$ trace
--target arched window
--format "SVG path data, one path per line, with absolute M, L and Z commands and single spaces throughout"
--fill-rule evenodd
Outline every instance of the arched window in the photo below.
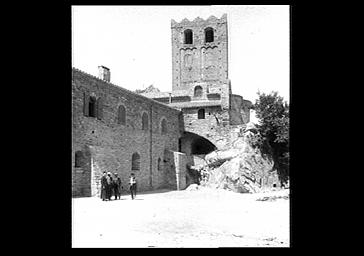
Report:
M 205 109 L 199 109 L 198 112 L 198 119 L 205 119 Z
M 163 118 L 161 124 L 161 134 L 166 134 L 167 132 L 167 124 L 166 119 Z
M 159 172 L 161 169 L 161 158 L 158 158 L 157 169 Z
M 84 162 L 84 158 L 83 153 L 82 151 L 76 151 L 75 154 L 75 167 L 82 167 Z
M 131 170 L 134 171 L 139 171 L 140 169 L 140 155 L 137 153 L 133 153 L 132 158 L 132 166 Z
M 202 97 L 203 90 L 201 86 L 196 86 L 194 89 L 194 97 Z
M 188 29 L 184 31 L 184 43 L 187 44 L 192 44 L 193 42 L 193 34 L 191 29 Z
M 96 117 L 96 98 L 92 96 L 89 99 L 89 116 L 92 117 Z
M 126 121 L 126 110 L 124 106 L 122 105 L 120 105 L 118 109 L 118 124 L 120 124 L 125 125 Z
M 148 130 L 148 124 L 149 120 L 148 122 L 148 117 L 147 113 L 144 112 L 142 116 L 142 130 Z
M 206 44 L 208 42 L 213 42 L 214 40 L 214 35 L 213 28 L 209 27 L 205 29 L 205 40 Z

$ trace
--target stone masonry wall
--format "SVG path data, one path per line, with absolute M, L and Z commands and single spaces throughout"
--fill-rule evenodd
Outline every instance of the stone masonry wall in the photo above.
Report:
M 76 147 L 74 151 L 79 151 L 83 152 L 84 156 L 83 164 L 82 167 L 74 167 L 75 155 L 73 151 L 72 154 L 72 162 L 73 166 L 72 179 L 72 196 L 76 197 L 79 196 L 85 195 L 86 196 L 91 196 L 91 185 L 90 187 L 91 179 L 91 156 L 89 147 L 85 145 L 86 146 L 80 147 Z
M 234 125 L 243 123 L 243 120 L 241 112 L 243 103 L 243 97 L 239 95 L 231 95 L 231 99 L 230 104 L 231 102 L 230 111 L 230 124 Z
M 244 100 L 242 96 L 232 94 L 233 95 L 230 95 L 231 99 L 230 101 L 231 105 L 230 110 L 230 124 L 233 125 L 247 124 L 250 120 L 250 111 L 252 104 L 249 100 Z
M 243 100 L 242 111 L 242 116 L 244 123 L 246 123 L 250 122 L 250 111 L 253 105 L 251 101 L 247 100 Z
M 228 43 L 227 16 L 225 13 L 220 19 L 212 16 L 205 20 L 198 17 L 192 21 L 184 19 L 179 23 L 173 20 L 171 21 L 172 39 L 172 90 L 188 90 L 197 83 L 205 82 L 215 84 L 228 83 Z M 193 36 L 193 40 L 192 44 L 185 44 L 184 39 L 184 31 L 188 29 L 192 30 Z M 205 28 L 213 28 L 214 38 L 213 42 L 205 42 Z
M 73 192 L 74 196 L 82 196 L 99 195 L 99 179 L 103 171 L 118 173 L 124 187 L 127 187 L 127 179 L 131 172 L 131 164 L 132 154 L 136 152 L 140 155 L 140 171 L 135 172 L 139 191 L 148 190 L 169 186 L 170 182 L 166 178 L 166 173 L 174 171 L 165 163 L 166 168 L 158 168 L 158 157 L 163 159 L 165 150 L 178 151 L 178 139 L 180 135 L 179 111 L 99 79 L 76 69 L 72 71 L 72 116 L 73 120 L 72 135 L 72 150 Z M 102 118 L 86 117 L 83 112 L 85 95 L 92 95 L 102 98 Z M 85 150 L 86 145 L 90 151 L 89 167 L 75 168 L 75 152 L 79 150 Z M 126 125 L 118 124 L 118 105 L 123 105 L 126 109 Z M 149 118 L 149 126 L 147 130 L 142 130 L 142 113 L 147 113 Z M 167 121 L 167 134 L 161 134 L 161 123 L 163 118 Z M 85 177 L 80 176 L 84 171 Z
M 186 167 L 189 162 L 190 159 L 186 154 L 178 152 L 174 152 L 174 160 L 176 168 L 176 178 L 177 190 L 182 190 L 186 188 L 187 182 L 186 183 L 187 179 Z
M 221 109 L 218 105 L 217 107 L 205 107 L 205 119 L 198 119 L 198 108 L 187 108 L 182 110 L 183 113 L 185 130 L 189 132 L 195 133 L 207 139 L 213 143 L 217 148 L 221 150 L 229 147 L 230 137 L 233 135 L 230 125 L 224 121 L 225 116 L 226 112 Z

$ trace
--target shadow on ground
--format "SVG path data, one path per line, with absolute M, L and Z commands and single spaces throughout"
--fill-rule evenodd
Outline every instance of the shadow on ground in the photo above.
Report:
M 173 191 L 177 191 L 176 190 L 170 189 L 159 189 L 161 190 L 145 191 L 137 191 L 137 197 L 138 195 L 153 194 L 158 194 L 165 193 Z M 130 195 L 130 192 L 128 191 L 123 191 L 124 192 L 120 195 L 126 196 L 124 195 Z

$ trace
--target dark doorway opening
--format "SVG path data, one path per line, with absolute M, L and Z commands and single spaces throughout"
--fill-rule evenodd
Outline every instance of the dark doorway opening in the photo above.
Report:
M 191 145 L 191 154 L 198 155 L 207 154 L 215 150 L 216 148 L 210 141 L 202 137 L 201 137 L 194 140 Z
M 179 142 L 180 152 L 186 153 L 188 155 L 205 155 L 217 149 L 217 147 L 210 141 L 204 137 L 201 136 L 195 133 L 189 132 L 184 132 L 183 136 L 179 139 Z

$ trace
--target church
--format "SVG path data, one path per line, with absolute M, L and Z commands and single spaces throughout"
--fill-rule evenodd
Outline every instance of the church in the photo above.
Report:
M 184 19 L 179 23 L 171 19 L 172 61 L 172 91 L 162 92 L 152 86 L 142 91 L 133 92 L 111 82 L 111 71 L 107 67 L 99 66 L 99 76 L 88 74 L 76 68 L 72 69 L 72 193 L 73 197 L 99 196 L 100 191 L 100 179 L 103 171 L 117 173 L 122 180 L 122 184 L 126 189 L 129 173 L 134 172 L 138 181 L 138 191 L 156 190 L 164 188 L 180 190 L 195 182 L 187 167 L 203 162 L 204 156 L 212 151 L 228 149 L 250 119 L 251 102 L 238 95 L 232 94 L 231 83 L 228 74 L 228 34 L 227 17 L 225 13 L 220 19 L 212 16 L 205 20 L 198 17 L 191 21 Z

